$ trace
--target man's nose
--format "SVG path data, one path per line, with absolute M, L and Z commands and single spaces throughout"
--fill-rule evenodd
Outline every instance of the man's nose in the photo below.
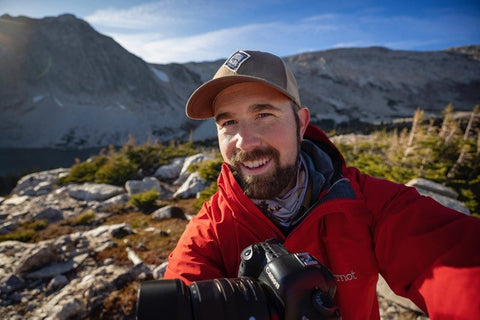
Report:
M 249 151 L 254 149 L 260 146 L 261 142 L 260 135 L 256 132 L 255 127 L 252 126 L 242 125 L 239 130 L 237 134 L 236 148 L 241 149 L 239 150 Z

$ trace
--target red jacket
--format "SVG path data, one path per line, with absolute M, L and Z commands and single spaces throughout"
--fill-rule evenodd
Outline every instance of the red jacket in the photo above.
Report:
M 305 138 L 313 141 L 341 165 L 338 170 L 353 192 L 353 197 L 330 196 L 324 192 L 319 196 L 319 201 L 302 221 L 286 236 L 246 197 L 228 168 L 225 164 L 218 179 L 219 191 L 208 201 L 188 225 L 177 246 L 170 255 L 165 278 L 180 278 L 186 283 L 199 280 L 226 277 L 237 277 L 241 251 L 247 246 L 274 237 L 283 240 L 289 252 L 308 252 L 329 268 L 336 277 L 337 292 L 335 297 L 343 319 L 379 319 L 379 311 L 376 292 L 378 273 L 382 274 L 394 292 L 410 299 L 433 319 L 480 319 L 480 220 L 446 208 L 430 198 L 422 196 L 413 188 L 362 174 L 355 168 L 346 168 L 342 157 L 322 131 L 311 125 L 307 129 Z

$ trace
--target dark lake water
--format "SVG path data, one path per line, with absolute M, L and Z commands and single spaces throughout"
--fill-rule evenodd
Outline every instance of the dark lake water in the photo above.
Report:
M 74 150 L 41 149 L 0 149 L 0 176 L 17 175 L 21 175 L 32 172 L 58 168 L 63 167 L 70 167 L 75 163 L 75 159 L 85 160 L 90 156 L 98 154 L 101 148 Z

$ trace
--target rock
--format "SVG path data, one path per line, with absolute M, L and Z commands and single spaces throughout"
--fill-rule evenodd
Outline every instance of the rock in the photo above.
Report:
M 185 214 L 182 208 L 174 206 L 166 206 L 156 210 L 156 211 L 151 214 L 152 218 L 157 219 L 155 220 L 160 220 L 172 218 L 186 219 Z
M 18 263 L 16 270 L 16 274 L 21 274 L 26 272 L 30 272 L 33 270 L 38 269 L 53 262 L 58 260 L 58 254 L 56 249 L 52 243 L 46 242 L 42 242 L 37 244 L 26 246 L 25 247 L 26 250 L 22 253 L 22 259 Z
M 75 185 L 75 184 L 66 186 L 66 190 L 71 197 L 78 200 L 93 201 L 91 200 L 102 201 L 111 198 L 124 192 L 123 188 L 107 184 L 84 183 L 86 184 Z
M 454 210 L 461 212 L 465 214 L 470 215 L 470 210 L 461 202 L 457 200 L 444 196 L 429 191 L 425 191 L 421 189 L 417 189 L 420 194 L 431 197 L 431 198 L 445 206 Z
M 155 177 L 161 180 L 170 180 L 177 179 L 179 176 L 186 158 L 185 157 L 181 157 L 179 158 L 175 158 L 171 163 L 159 167 L 154 174 Z
M 9 297 L 10 301 L 14 304 L 20 303 L 21 302 L 23 297 L 22 293 L 18 292 L 13 292 Z
M 136 254 L 134 250 L 133 250 L 129 247 L 126 248 L 128 258 L 134 265 L 135 266 L 139 264 L 143 263 L 142 259 Z
M 113 197 L 102 202 L 97 208 L 97 210 L 101 210 L 107 207 L 114 205 L 123 205 L 129 202 L 129 195 L 127 194 L 120 194 L 118 195 Z
M 419 189 L 423 189 L 421 190 L 427 191 L 440 195 L 454 199 L 458 199 L 458 193 L 456 192 L 452 189 L 441 184 L 422 178 L 415 178 L 406 183 L 406 185 L 414 187 L 418 190 Z
M 142 193 L 154 189 L 161 193 L 162 191 L 159 181 L 154 177 L 146 177 L 141 180 L 130 180 L 125 183 L 125 188 L 130 196 L 134 194 Z
M 13 206 L 20 205 L 26 202 L 30 197 L 25 195 L 21 196 L 17 196 L 13 195 L 13 196 L 3 201 L 2 205 L 11 205 Z
M 380 275 L 377 284 L 377 293 L 386 299 L 404 307 L 405 308 L 407 308 L 416 312 L 423 313 L 423 311 L 418 307 L 410 300 L 406 298 L 396 295 L 391 289 L 386 282 L 384 278 Z M 388 314 L 388 309 L 387 312 Z
M 52 207 L 47 207 L 39 212 L 35 214 L 34 214 L 32 218 L 38 220 L 46 220 L 50 223 L 58 221 L 63 220 L 63 212 L 60 210 L 56 208 Z
M 13 221 L 9 221 L 2 223 L 0 226 L 0 235 L 3 235 L 8 233 L 14 230 L 18 227 L 18 223 Z
M 120 266 L 113 264 L 113 259 L 106 265 L 91 258 L 95 256 L 95 252 L 116 245 L 112 238 L 119 237 L 132 232 L 129 226 L 124 224 L 102 226 L 88 231 L 76 232 L 53 239 L 30 244 L 13 241 L 0 242 L 0 282 L 2 314 L 1 318 L 15 319 L 19 309 L 23 319 L 81 319 L 89 316 L 92 311 L 101 304 L 110 293 L 121 288 L 130 282 L 152 278 L 150 268 L 141 263 L 136 266 Z
M 38 185 L 33 188 L 32 193 L 34 196 L 46 194 L 53 190 L 52 183 L 48 181 L 45 181 L 38 184 Z
M 68 278 L 65 276 L 61 274 L 60 274 L 53 277 L 47 286 L 47 292 L 50 292 L 57 291 L 69 283 Z
M 129 226 L 125 226 L 127 227 L 124 227 L 112 230 L 112 233 L 111 233 L 114 238 L 123 238 L 126 236 L 134 233 L 130 227 Z
M 61 320 L 65 320 L 75 318 L 83 318 L 87 312 L 87 306 L 85 300 L 74 296 L 75 297 L 66 297 L 60 302 L 55 304 L 51 304 L 51 308 L 47 309 L 48 313 L 48 317 L 45 319 L 52 320 L 56 319 Z
M 191 174 L 192 173 L 188 172 L 188 167 L 193 164 L 196 163 L 201 162 L 208 159 L 211 159 L 211 157 L 204 154 L 195 154 L 197 155 L 190 156 L 185 159 L 184 163 L 179 176 L 178 179 L 173 182 L 173 185 L 182 185 L 188 178 Z
M 409 186 L 415 187 L 420 194 L 426 196 L 430 197 L 441 204 L 447 207 L 465 214 L 470 214 L 470 210 L 461 202 L 457 200 L 458 194 L 453 190 L 445 186 L 426 179 L 418 178 L 410 181 L 405 184 Z
M 26 274 L 26 278 L 38 279 L 47 278 L 53 278 L 71 271 L 75 269 L 82 264 L 84 260 L 89 256 L 85 253 L 74 257 L 65 262 L 56 262 L 49 265 L 43 268 L 30 273 Z
M 159 280 L 162 279 L 165 273 L 166 269 L 168 265 L 168 261 L 166 261 L 164 262 L 155 268 L 153 269 L 152 273 L 153 277 L 155 280 Z
M 0 292 L 6 294 L 8 294 L 14 291 L 21 289 L 25 287 L 25 281 L 21 278 L 14 274 L 12 274 L 6 278 L 4 282 L 0 283 Z
M 58 179 L 68 173 L 71 170 L 67 168 L 60 168 L 56 169 L 38 172 L 27 175 L 21 178 L 17 183 L 16 187 L 12 190 L 12 194 L 24 195 L 27 194 L 31 196 L 35 196 L 48 193 L 52 190 L 52 185 L 56 183 Z
M 95 229 L 85 232 L 86 235 L 89 236 L 96 238 L 99 237 L 121 237 L 121 235 L 124 235 L 133 234 L 131 227 L 124 223 L 121 224 L 120 224 L 101 226 Z
M 202 178 L 200 176 L 198 172 L 193 172 L 195 173 L 190 174 L 187 179 L 179 188 L 173 195 L 173 198 L 187 199 L 188 198 L 196 197 L 197 193 L 202 191 L 210 185 Z

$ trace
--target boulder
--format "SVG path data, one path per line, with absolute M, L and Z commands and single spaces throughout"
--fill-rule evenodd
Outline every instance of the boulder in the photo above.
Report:
M 427 179 L 421 178 L 415 178 L 406 183 L 406 185 L 414 187 L 418 190 L 426 191 L 431 193 L 440 195 L 454 199 L 458 199 L 458 193 L 452 189 L 446 186 L 432 181 Z
M 194 172 L 188 176 L 187 180 L 183 183 L 173 195 L 173 198 L 177 198 L 184 199 L 196 197 L 198 193 L 202 191 L 210 184 L 204 180 L 199 174 L 198 172 Z
M 48 207 L 44 209 L 43 209 L 37 213 L 32 216 L 33 219 L 40 220 L 46 220 L 50 223 L 62 220 L 64 219 L 62 211 L 57 208 L 53 207 Z
M 5 278 L 5 280 L 0 283 L 0 292 L 4 294 L 8 294 L 13 292 L 24 288 L 26 284 L 24 280 L 20 277 L 14 274 L 12 274 Z
M 211 159 L 211 157 L 201 153 L 191 156 L 187 157 L 184 162 L 180 173 L 178 178 L 172 183 L 175 185 L 181 185 L 187 180 L 191 173 L 189 172 L 188 171 L 188 167 L 193 164 L 196 163 L 201 162 L 208 159 Z
M 155 177 L 161 180 L 170 180 L 177 179 L 179 176 L 183 167 L 186 158 L 185 157 L 181 157 L 179 158 L 175 158 L 171 163 L 159 167 L 154 174 Z
M 124 192 L 124 189 L 120 187 L 107 184 L 83 183 L 85 184 L 74 184 L 66 186 L 66 190 L 71 197 L 78 200 L 93 201 L 103 201 L 113 197 L 120 194 Z
M 130 180 L 125 183 L 125 189 L 126 189 L 129 196 L 133 195 L 134 194 L 142 193 L 154 189 L 161 193 L 162 189 L 158 180 L 154 177 L 146 177 L 141 180 Z
M 47 286 L 47 292 L 52 292 L 57 291 L 69 283 L 69 281 L 67 277 L 61 274 L 60 274 L 53 277 Z
M 107 200 L 100 203 L 96 208 L 97 211 L 102 210 L 111 206 L 118 205 L 123 205 L 128 203 L 129 199 L 130 198 L 128 194 L 123 193 L 108 199 Z
M 33 272 L 26 274 L 26 278 L 40 279 L 45 278 L 53 278 L 57 276 L 61 275 L 76 269 L 88 256 L 88 254 L 81 254 L 74 257 L 65 262 L 56 262 L 52 263 L 47 266 Z
M 16 269 L 16 273 L 19 274 L 30 272 L 37 269 L 56 261 L 59 259 L 58 253 L 53 243 L 45 242 L 40 243 L 31 245 L 23 245 L 23 249 L 22 256 L 18 262 Z
M 114 237 L 121 238 L 123 234 L 124 235 L 133 234 L 133 232 L 131 228 L 127 224 L 123 223 L 120 224 L 110 225 L 101 226 L 95 229 L 85 232 L 86 237 L 92 237 L 97 238 L 101 237 L 106 238 Z
M 38 172 L 27 175 L 21 178 L 17 183 L 16 187 L 12 190 L 12 194 L 25 195 L 34 196 L 49 193 L 52 189 L 52 185 L 56 183 L 59 178 L 67 174 L 71 170 L 67 168 L 59 168 L 56 169 Z
M 156 219 L 157 220 L 162 220 L 172 218 L 186 219 L 186 217 L 183 209 L 179 207 L 173 206 L 166 206 L 156 210 L 156 211 L 151 214 L 152 218 Z
M 452 189 L 443 185 L 426 179 L 421 178 L 417 178 L 409 181 L 406 185 L 414 187 L 420 194 L 426 196 L 430 197 L 441 204 L 447 207 L 466 214 L 470 215 L 470 210 L 461 202 L 457 200 L 458 194 Z

